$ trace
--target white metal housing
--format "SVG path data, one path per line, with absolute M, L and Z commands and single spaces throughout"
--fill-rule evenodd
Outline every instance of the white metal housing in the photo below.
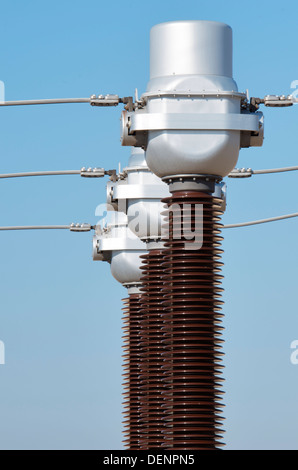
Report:
M 146 158 L 149 168 L 160 178 L 175 175 L 196 174 L 226 176 L 236 165 L 241 145 L 241 133 L 246 135 L 245 146 L 259 145 L 263 142 L 262 129 L 262 113 L 242 111 L 241 103 L 246 99 L 246 95 L 238 92 L 237 86 L 232 77 L 232 29 L 225 24 L 207 21 L 180 21 L 164 23 L 154 26 L 151 31 L 150 42 L 150 80 L 141 100 L 144 107 L 123 115 L 123 128 L 127 128 L 130 135 L 147 134 L 146 149 Z M 261 132 L 261 138 L 256 138 Z M 135 145 L 139 145 L 137 138 Z
M 161 227 L 163 219 L 161 213 L 164 207 L 161 201 L 162 198 L 170 196 L 168 185 L 150 171 L 147 165 L 145 157 L 145 152 L 140 148 L 132 148 L 132 153 L 128 165 L 123 171 L 125 175 L 124 179 L 109 184 L 108 191 L 108 203 L 116 205 L 118 210 L 125 212 L 128 217 L 128 226 L 139 238 L 147 240 L 160 238 L 161 234 Z
M 119 212 L 111 212 L 111 221 L 107 226 L 102 229 L 98 227 L 97 228 L 93 243 L 93 260 L 108 261 L 111 265 L 111 272 L 114 278 L 125 286 L 135 285 L 140 283 L 141 274 L 141 261 L 140 256 L 146 253 L 146 244 L 139 239 L 128 227 L 127 216 L 123 213 Z

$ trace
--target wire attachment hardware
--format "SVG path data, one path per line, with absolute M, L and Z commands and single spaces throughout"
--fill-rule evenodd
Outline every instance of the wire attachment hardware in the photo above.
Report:
M 104 177 L 107 173 L 104 168 L 94 168 L 88 167 L 90 168 L 82 167 L 80 171 L 80 175 L 83 177 L 93 178 L 98 177 Z
M 249 102 L 245 99 L 242 103 L 242 106 L 247 108 L 250 112 L 254 112 L 258 110 L 260 105 L 263 104 L 267 107 L 289 107 L 298 102 L 297 98 L 292 95 L 266 95 L 263 99 L 255 97 L 252 97 Z
M 81 223 L 74 224 L 76 223 L 72 223 L 69 228 L 71 232 L 88 232 L 92 230 L 93 228 L 94 227 L 89 224 L 85 223 L 79 224 Z
M 286 96 L 284 95 L 266 95 L 264 99 L 264 105 L 268 107 L 286 107 L 291 106 L 296 102 L 295 98 L 291 95 Z
M 91 107 L 92 106 L 97 106 L 101 107 L 116 106 L 120 104 L 121 103 L 125 105 L 125 109 L 130 112 L 134 111 L 135 107 L 138 106 L 138 103 L 135 104 L 132 96 L 120 98 L 117 94 L 108 94 L 106 95 L 91 95 L 90 100 Z
M 228 177 L 233 178 L 247 178 L 252 176 L 253 172 L 254 171 L 250 168 L 244 168 L 238 169 L 240 168 L 235 168 L 229 173 Z
M 91 107 L 92 106 L 116 106 L 120 103 L 120 99 L 118 95 L 114 94 L 109 94 L 105 95 L 91 95 L 90 100 Z

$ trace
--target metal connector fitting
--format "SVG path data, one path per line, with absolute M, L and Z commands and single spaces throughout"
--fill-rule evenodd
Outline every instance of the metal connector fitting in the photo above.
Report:
M 293 105 L 294 101 L 292 94 L 287 96 L 283 95 L 279 95 L 281 96 L 275 95 L 266 95 L 264 99 L 264 105 L 268 107 L 288 107 Z
M 118 95 L 114 94 L 108 94 L 106 95 L 101 95 L 95 96 L 97 95 L 91 95 L 90 100 L 91 107 L 92 106 L 116 106 L 120 103 L 120 99 Z
M 106 170 L 103 168 L 90 168 L 82 167 L 80 171 L 80 175 L 83 177 L 92 178 L 96 178 L 103 177 L 106 175 L 110 176 L 110 180 L 113 181 L 117 181 L 118 177 L 117 178 L 117 173 L 115 169 L 110 170 Z
M 233 178 L 244 178 L 251 177 L 253 173 L 253 170 L 250 168 L 240 168 L 242 169 L 235 168 L 229 173 L 228 177 Z
M 106 173 L 104 168 L 93 168 L 89 167 L 89 168 L 82 167 L 80 171 L 81 176 L 84 177 L 104 177 Z
M 88 232 L 92 230 L 94 228 L 89 224 L 85 223 L 79 224 L 81 223 L 74 224 L 76 223 L 72 223 L 69 228 L 71 232 Z

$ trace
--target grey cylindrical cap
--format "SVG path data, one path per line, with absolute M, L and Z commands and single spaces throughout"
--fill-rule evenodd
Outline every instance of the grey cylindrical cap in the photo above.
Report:
M 151 29 L 150 38 L 150 79 L 158 77 L 173 75 L 217 75 L 221 76 L 232 77 L 232 29 L 227 25 L 223 23 L 208 21 L 178 21 L 158 24 Z

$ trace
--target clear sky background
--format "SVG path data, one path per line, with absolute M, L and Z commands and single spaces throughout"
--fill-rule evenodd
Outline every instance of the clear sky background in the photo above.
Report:
M 0 338 L 6 345 L 6 365 L 0 365 L 0 449 L 121 449 L 121 353 L 121 299 L 126 296 L 126 290 L 112 278 L 107 264 L 92 261 L 92 235 L 71 233 L 66 231 L 0 233 Z M 291 82 L 298 79 L 297 54 L 297 2 L 251 1 L 245 4 L 235 1 L 138 1 L 52 0 L 1 0 L 0 79 L 5 82 L 7 100 L 67 97 L 87 97 L 94 93 L 117 93 L 121 96 L 132 94 L 136 86 L 143 93 L 149 78 L 149 31 L 152 26 L 163 21 L 204 19 L 226 22 L 234 29 L 234 77 L 241 92 L 248 88 L 251 96 L 291 92 Z M 298 338 L 297 284 L 298 270 L 297 241 L 298 219 L 225 231 L 225 364 L 226 441 L 228 449 L 298 449 L 298 366 L 290 363 L 290 343 Z M 0 108 L 0 172 L 39 170 L 80 169 L 83 165 L 116 168 L 119 161 L 125 166 L 130 150 L 119 145 L 119 108 L 102 109 L 80 104 L 31 107 Z M 105 202 L 105 181 L 84 179 L 77 176 L 0 180 L 0 225 L 94 223 L 96 205 Z M 232 223 L 297 212 L 297 174 L 293 173 L 258 176 L 245 180 L 228 180 L 228 207 L 223 222 Z M 298 106 L 285 109 L 265 109 L 265 140 L 263 148 L 241 150 L 239 165 L 257 169 L 297 165 Z

